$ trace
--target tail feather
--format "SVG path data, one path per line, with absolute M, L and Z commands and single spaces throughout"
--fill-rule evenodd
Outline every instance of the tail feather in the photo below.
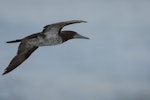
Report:
M 23 39 L 18 39 L 16 40 L 8 41 L 5 43 L 14 43 L 19 42 Z

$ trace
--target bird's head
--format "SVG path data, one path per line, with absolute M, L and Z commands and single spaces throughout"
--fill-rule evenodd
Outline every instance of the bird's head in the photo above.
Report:
M 60 35 L 63 41 L 64 42 L 71 39 L 89 39 L 89 38 L 81 35 L 76 32 L 72 31 L 61 31 L 59 35 Z

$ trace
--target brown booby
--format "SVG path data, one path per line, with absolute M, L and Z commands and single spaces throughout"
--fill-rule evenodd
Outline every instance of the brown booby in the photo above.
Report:
M 16 55 L 11 61 L 6 69 L 5 69 L 3 74 L 1 75 L 4 75 L 8 73 L 17 67 L 25 61 L 38 47 L 43 46 L 48 46 L 60 44 L 66 42 L 67 40 L 79 38 L 82 39 L 90 39 L 87 37 L 85 37 L 81 35 L 74 31 L 62 31 L 62 29 L 64 26 L 77 23 L 85 22 L 87 21 L 77 20 L 70 20 L 72 21 L 68 21 L 56 23 L 48 25 L 45 26 L 42 32 L 39 32 L 31 35 L 24 38 L 11 41 L 6 42 L 8 43 L 12 43 L 21 42 L 18 48 L 18 50 Z

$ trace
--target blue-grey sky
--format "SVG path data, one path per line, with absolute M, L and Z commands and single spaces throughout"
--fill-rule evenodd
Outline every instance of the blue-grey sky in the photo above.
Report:
M 84 20 L 89 22 L 86 23 L 77 24 L 65 27 L 64 30 L 72 30 L 76 31 L 80 34 L 89 37 L 91 40 L 72 40 L 60 45 L 48 47 L 42 47 L 35 51 L 28 60 L 27 60 L 15 70 L 8 74 L 0 77 L 0 100 L 149 100 L 150 98 L 150 12 L 150 1 L 146 0 L 85 0 L 87 1 L 79 0 L 10 0 L 0 0 L 0 50 L 0 74 L 6 68 L 11 60 L 15 56 L 18 47 L 18 43 L 14 44 L 6 44 L 5 41 L 22 38 L 31 34 L 41 31 L 45 25 L 57 22 L 71 20 Z

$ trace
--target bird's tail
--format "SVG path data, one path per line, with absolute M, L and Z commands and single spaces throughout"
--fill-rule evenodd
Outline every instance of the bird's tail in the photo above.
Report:
M 21 42 L 22 39 L 18 39 L 16 40 L 8 41 L 5 43 L 12 43 Z

